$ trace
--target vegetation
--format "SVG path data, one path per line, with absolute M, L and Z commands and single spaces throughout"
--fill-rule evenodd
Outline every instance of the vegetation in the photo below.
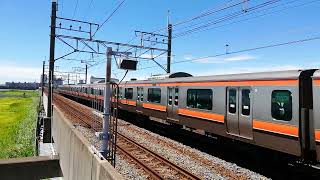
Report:
M 0 159 L 6 158 L 10 158 L 32 156 L 35 154 L 35 142 L 34 138 L 35 134 L 35 129 L 37 117 L 39 99 L 39 95 L 37 91 L 30 91 L 11 90 L 7 91 L 0 91 Z

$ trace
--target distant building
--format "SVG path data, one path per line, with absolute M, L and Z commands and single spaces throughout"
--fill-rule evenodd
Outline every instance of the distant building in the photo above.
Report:
M 6 88 L 9 89 L 17 89 L 32 90 L 38 89 L 40 84 L 36 82 L 6 82 L 5 85 Z
M 92 76 L 90 78 L 90 84 L 105 83 L 105 78 L 101 78 Z M 119 80 L 114 78 L 111 78 L 111 81 L 114 82 L 119 82 Z
M 105 79 L 106 78 L 102 78 L 91 76 L 90 79 L 90 84 L 98 83 L 100 81 L 104 81 Z
M 54 77 L 53 82 L 53 86 L 56 87 L 58 86 L 63 85 L 63 79 L 62 78 L 58 78 Z

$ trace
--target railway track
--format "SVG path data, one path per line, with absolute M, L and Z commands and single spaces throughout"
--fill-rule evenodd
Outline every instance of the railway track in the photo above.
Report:
M 145 147 L 137 143 L 131 139 L 119 133 L 118 132 L 117 145 L 118 153 L 120 153 L 124 156 L 131 160 L 137 166 L 138 166 L 147 174 L 149 179 L 200 179 L 200 178 L 187 171 L 171 162 L 159 155 L 151 151 Z M 74 123 L 79 124 L 86 127 L 91 128 L 97 131 L 101 130 L 102 126 L 102 120 L 96 117 L 92 112 L 91 108 L 90 108 L 68 99 L 58 94 L 54 94 L 53 99 L 54 103 L 66 116 L 69 119 Z
M 144 169 L 150 175 L 152 179 L 200 179 L 200 178 L 172 163 L 166 159 L 159 155 L 153 152 L 141 145 L 119 133 L 118 132 L 117 146 L 120 151 L 124 154 L 132 159 Z
M 100 131 L 102 127 L 102 122 L 98 120 L 97 119 L 90 109 L 87 107 L 71 100 L 64 97 L 60 95 L 54 94 L 53 97 L 53 102 L 69 119 L 73 121 L 73 123 L 80 124 L 85 127 L 94 129 L 96 131 Z

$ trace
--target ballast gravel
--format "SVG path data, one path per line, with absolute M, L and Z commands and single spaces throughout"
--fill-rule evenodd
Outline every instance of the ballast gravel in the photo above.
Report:
M 143 174 L 144 172 L 136 167 L 126 159 L 117 153 L 116 160 L 116 169 L 119 173 L 123 175 L 125 179 L 132 180 L 145 180 L 148 178 Z M 83 127 L 79 125 L 78 125 L 76 126 L 75 126 L 78 131 L 84 135 L 87 139 L 96 149 L 100 149 L 101 147 L 101 143 L 95 135 L 95 131 L 86 127 Z
M 228 162 L 180 143 L 138 127 L 122 120 L 118 120 L 118 132 L 132 139 L 138 143 L 153 151 L 179 166 L 185 168 L 185 169 L 203 179 L 268 179 L 268 178 L 247 169 L 240 167 L 233 163 Z M 123 157 L 117 153 L 116 164 L 116 169 L 127 179 L 147 179 L 143 171 L 137 168 L 134 164 L 129 162 L 127 158 Z M 100 149 L 101 143 L 95 135 L 95 132 L 91 129 L 77 125 L 76 129 L 80 131 L 96 149 Z

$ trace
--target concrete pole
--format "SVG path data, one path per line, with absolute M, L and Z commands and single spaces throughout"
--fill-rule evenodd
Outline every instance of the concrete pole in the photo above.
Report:
M 111 71 L 112 50 L 112 49 L 113 48 L 109 47 L 107 49 L 106 56 L 107 54 L 106 71 L 105 85 L 104 94 L 104 107 L 103 120 L 102 139 L 102 147 L 101 151 L 103 156 L 106 158 L 107 158 L 108 152 L 108 147 L 109 133 L 108 135 L 109 129 L 109 123 L 110 105 L 110 97 L 111 91 L 110 87 Z

